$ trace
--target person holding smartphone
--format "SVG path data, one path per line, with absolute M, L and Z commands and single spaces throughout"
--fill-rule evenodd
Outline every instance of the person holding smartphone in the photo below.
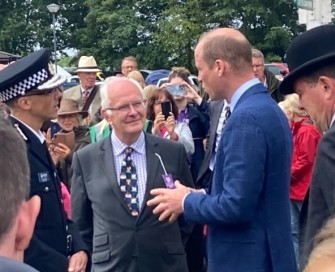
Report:
M 66 186 L 70 191 L 71 185 L 71 172 L 72 156 L 74 152 L 85 146 L 89 144 L 90 142 L 89 128 L 86 126 L 81 126 L 82 122 L 88 115 L 88 111 L 83 111 L 79 109 L 79 104 L 77 101 L 70 99 L 62 99 L 58 113 L 57 119 L 59 124 L 61 128 L 61 134 L 56 134 L 51 142 L 52 143 L 56 143 L 50 151 L 55 164 L 56 164 L 62 180 Z M 64 137 L 57 137 L 58 135 Z M 69 138 L 74 137 L 71 139 Z
M 192 176 L 194 181 L 196 181 L 202 163 L 203 163 L 205 152 L 203 141 L 207 136 L 210 124 L 209 109 L 209 103 L 202 98 L 191 83 L 189 79 L 190 73 L 185 67 L 173 67 L 169 77 L 169 82 L 166 86 L 169 92 L 170 90 L 169 86 L 174 86 L 179 87 L 179 92 L 176 92 L 173 97 L 178 108 L 178 122 L 186 122 L 189 126 L 192 133 L 195 151 L 189 158 L 189 162 Z M 192 232 L 186 245 L 187 259 L 189 272 L 204 272 L 205 254 L 205 241 L 203 235 L 203 225 L 197 223 L 194 227 Z
M 192 133 L 187 123 L 185 122 L 178 122 L 178 108 L 174 100 L 172 95 L 167 91 L 166 86 L 158 90 L 148 99 L 147 106 L 147 119 L 152 120 L 152 128 L 151 133 L 154 135 L 180 142 L 184 145 L 188 157 L 194 153 L 194 145 L 192 137 Z

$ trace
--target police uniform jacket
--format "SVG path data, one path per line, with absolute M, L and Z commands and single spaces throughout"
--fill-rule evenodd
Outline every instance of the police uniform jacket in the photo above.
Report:
M 46 143 L 42 144 L 33 132 L 25 125 L 13 117 L 8 118 L 22 136 L 26 142 L 30 167 L 31 183 L 30 197 L 37 195 L 41 198 L 41 208 L 36 223 L 32 239 L 28 248 L 24 254 L 24 262 L 35 268 L 41 272 L 62 272 L 68 271 L 68 256 L 82 250 L 87 251 L 87 248 L 73 222 L 67 219 L 62 203 L 60 182 L 53 162 L 47 148 Z

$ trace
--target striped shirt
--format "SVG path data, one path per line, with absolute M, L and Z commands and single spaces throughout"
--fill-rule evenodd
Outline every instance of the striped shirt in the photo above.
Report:
M 131 155 L 131 159 L 132 159 L 135 165 L 137 174 L 138 192 L 139 208 L 141 210 L 146 189 L 147 179 L 147 165 L 146 152 L 145 137 L 142 131 L 140 135 L 135 143 L 130 146 L 134 149 Z M 111 139 L 114 157 L 115 169 L 118 180 L 118 184 L 120 185 L 121 163 L 126 156 L 125 150 L 128 146 L 118 139 L 113 129 L 111 132 Z

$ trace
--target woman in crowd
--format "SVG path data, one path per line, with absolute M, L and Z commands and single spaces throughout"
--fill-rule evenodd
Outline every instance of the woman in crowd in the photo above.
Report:
M 203 100 L 189 80 L 190 72 L 183 67 L 177 67 L 172 69 L 169 79 L 169 84 L 181 85 L 185 90 L 185 96 L 173 96 L 178 108 L 178 122 L 186 122 L 189 126 L 192 134 L 195 150 L 194 154 L 189 158 L 192 176 L 195 182 L 205 154 L 203 140 L 206 139 L 210 124 L 209 109 L 209 104 Z
M 293 136 L 293 143 L 294 147 L 293 152 L 291 172 L 290 191 L 291 223 L 294 246 L 297 263 L 299 259 L 299 236 L 300 214 L 303 201 L 310 185 L 313 167 L 315 159 L 317 146 L 320 140 L 321 136 L 320 134 L 309 117 L 308 113 L 300 106 L 298 94 L 292 94 L 285 97 L 285 100 L 278 104 L 282 109 L 288 118 L 291 128 Z
M 194 145 L 190 128 L 186 122 L 177 122 L 178 114 L 178 109 L 176 104 L 171 94 L 163 87 L 158 90 L 148 99 L 147 106 L 147 119 L 152 122 L 151 133 L 158 136 L 180 142 L 184 145 L 186 152 L 190 157 L 194 152 Z M 162 111 L 162 104 L 165 102 L 169 102 L 171 111 L 166 119 Z
M 140 84 L 141 88 L 144 89 L 146 85 L 144 80 L 143 76 L 140 71 L 136 70 L 134 70 L 129 73 L 127 77 L 136 81 Z
M 58 123 L 62 129 L 59 133 L 67 133 L 70 137 L 70 133 L 74 133 L 74 146 L 70 147 L 63 143 L 59 143 L 52 148 L 52 156 L 57 167 L 60 173 L 62 180 L 68 189 L 70 190 L 71 184 L 71 172 L 72 154 L 76 151 L 90 143 L 89 133 L 89 129 L 85 126 L 81 126 L 83 120 L 87 117 L 88 113 L 83 111 L 79 110 L 79 106 L 77 101 L 70 99 L 63 99 L 61 102 L 60 108 L 58 112 Z

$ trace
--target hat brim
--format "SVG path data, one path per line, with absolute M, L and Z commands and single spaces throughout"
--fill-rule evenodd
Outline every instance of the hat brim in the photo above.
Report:
M 294 89 L 294 83 L 300 78 L 304 76 L 307 76 L 317 70 L 323 67 L 328 65 L 335 64 L 335 52 L 328 54 L 305 63 L 291 72 L 291 70 L 289 73 L 283 80 L 279 87 L 280 92 L 285 95 L 291 94 L 295 92 Z
M 56 88 L 63 85 L 66 80 L 67 79 L 63 76 L 59 74 L 54 74 L 53 77 L 37 87 L 36 89 L 39 90 L 47 90 L 51 89 Z M 28 91 L 27 93 L 29 93 Z
M 64 112 L 58 113 L 58 116 L 73 114 L 81 114 L 83 119 L 84 119 L 88 116 L 88 112 L 86 111 L 67 111 L 69 112 Z
M 80 69 L 80 68 L 76 70 L 75 69 L 74 73 L 83 72 L 101 72 L 101 70 L 97 68 L 88 69 L 90 68 L 84 69 Z

